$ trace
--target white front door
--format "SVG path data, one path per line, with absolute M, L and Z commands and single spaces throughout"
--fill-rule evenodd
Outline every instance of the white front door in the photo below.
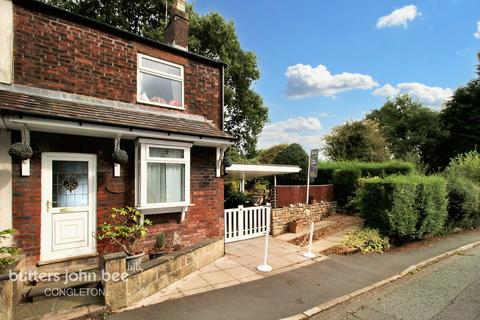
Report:
M 94 235 L 96 223 L 96 155 L 69 153 L 42 153 L 42 208 L 41 231 L 41 261 L 55 260 L 96 253 L 96 239 Z

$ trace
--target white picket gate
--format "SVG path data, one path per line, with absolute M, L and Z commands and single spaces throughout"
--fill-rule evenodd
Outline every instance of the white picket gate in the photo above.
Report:
M 226 243 L 258 237 L 264 235 L 267 230 L 267 226 L 270 222 L 271 206 L 266 206 L 245 207 L 241 206 L 237 208 L 224 210 L 225 234 L 225 241 Z

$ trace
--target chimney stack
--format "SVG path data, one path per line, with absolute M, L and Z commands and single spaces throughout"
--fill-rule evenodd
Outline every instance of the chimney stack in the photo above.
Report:
M 167 26 L 165 39 L 167 43 L 173 46 L 184 50 L 188 50 L 188 39 L 189 19 L 186 13 L 186 0 L 175 0 L 172 11 L 171 18 Z

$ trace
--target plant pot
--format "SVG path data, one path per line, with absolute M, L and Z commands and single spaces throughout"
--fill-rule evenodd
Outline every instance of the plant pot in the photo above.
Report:
M 127 266 L 127 270 L 129 271 L 133 271 L 140 270 L 140 266 L 142 262 L 142 258 L 146 255 L 145 254 L 143 251 L 142 253 L 135 255 L 126 257 Z
M 302 220 L 296 220 L 288 223 L 288 229 L 290 233 L 298 233 L 302 231 L 303 231 L 304 227 L 304 221 Z

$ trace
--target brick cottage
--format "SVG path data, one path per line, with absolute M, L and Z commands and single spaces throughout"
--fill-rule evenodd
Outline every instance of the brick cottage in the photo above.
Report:
M 156 42 L 36 1 L 14 0 L 0 0 L 0 188 L 0 229 L 14 227 L 17 231 L 15 241 L 27 256 L 29 264 L 55 262 L 93 256 L 118 249 L 96 240 L 94 233 L 113 207 L 132 206 L 139 208 L 153 223 L 144 247 L 151 247 L 156 235 L 163 231 L 169 244 L 192 245 L 211 238 L 223 236 L 223 181 L 221 166 L 224 149 L 232 143 L 232 137 L 223 131 L 223 81 L 224 65 L 220 62 L 189 52 L 187 47 L 188 23 L 184 1 L 177 1 L 167 31 L 167 44 Z M 8 154 L 9 147 L 17 142 L 30 145 L 34 152 L 29 160 L 16 160 Z M 126 150 L 129 160 L 123 164 L 115 163 L 111 155 L 117 150 Z

